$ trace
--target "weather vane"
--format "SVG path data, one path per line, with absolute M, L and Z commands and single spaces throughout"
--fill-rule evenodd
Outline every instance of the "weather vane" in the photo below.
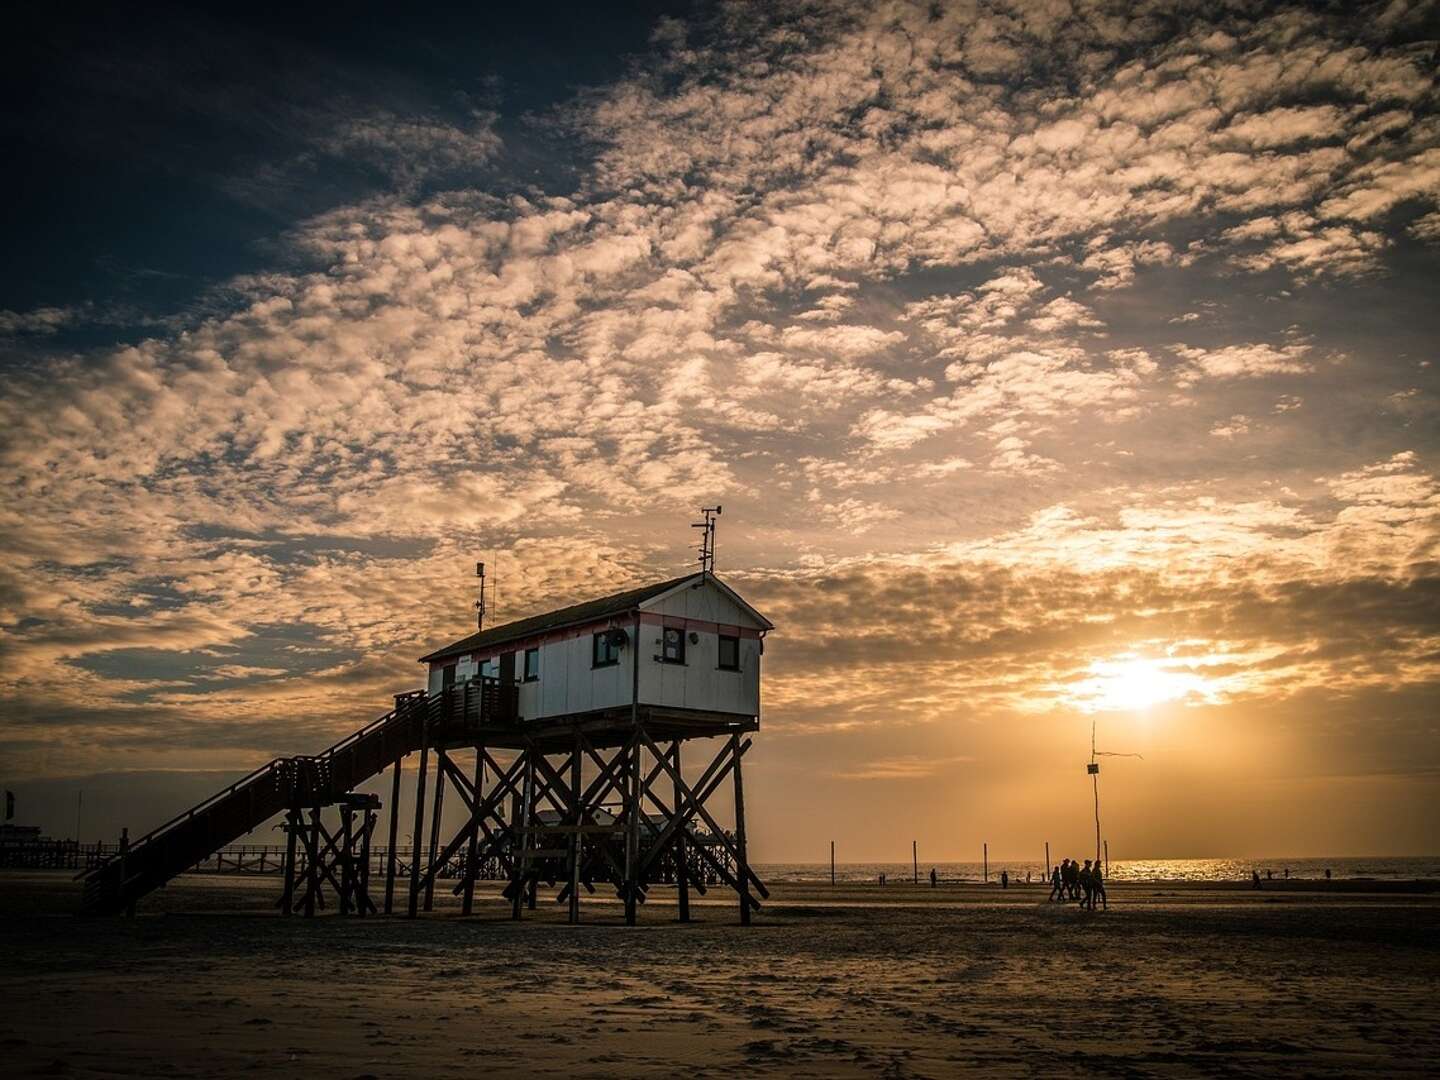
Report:
M 698 558 L 702 573 L 713 573 L 714 567 L 716 518 L 721 514 L 722 508 L 718 503 L 715 507 L 700 507 L 703 518 L 702 522 L 692 523 L 692 528 L 703 529 Z
M 1101 826 L 1098 799 L 1098 777 L 1100 769 L 1098 758 L 1103 756 L 1143 758 L 1142 754 L 1134 753 L 1100 752 L 1096 748 L 1096 720 L 1092 717 L 1092 736 L 1091 757 L 1087 767 L 1087 772 L 1092 778 L 1092 784 L 1094 791 L 1094 799 L 1096 830 L 1096 863 L 1100 862 L 1102 849 Z

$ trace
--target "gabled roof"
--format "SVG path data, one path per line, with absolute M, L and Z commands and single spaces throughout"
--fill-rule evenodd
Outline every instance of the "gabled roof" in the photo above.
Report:
M 643 603 L 701 576 L 697 573 L 614 594 L 478 632 L 419 658 L 422 663 L 460 654 L 483 650 L 514 640 L 545 632 L 630 612 Z

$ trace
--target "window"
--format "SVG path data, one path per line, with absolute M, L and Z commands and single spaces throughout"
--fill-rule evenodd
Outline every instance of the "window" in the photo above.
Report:
M 721 634 L 718 638 L 718 668 L 722 670 L 736 671 L 740 669 L 739 636 Z
M 453 663 L 445 665 L 442 669 L 442 678 L 441 683 L 442 689 L 450 689 L 455 683 L 456 679 L 457 665 Z
M 498 667 L 496 659 L 492 658 L 482 662 L 479 667 L 478 674 L 482 677 L 488 677 L 493 678 L 498 675 Z
M 539 680 L 539 647 L 525 649 L 523 667 L 523 680 L 527 682 Z
M 664 627 L 662 637 L 662 650 L 661 659 L 663 663 L 685 664 L 685 635 L 683 629 L 671 627 Z
M 600 667 L 618 664 L 620 645 L 623 640 L 623 631 L 619 632 L 608 630 L 593 634 L 592 651 L 592 667 Z

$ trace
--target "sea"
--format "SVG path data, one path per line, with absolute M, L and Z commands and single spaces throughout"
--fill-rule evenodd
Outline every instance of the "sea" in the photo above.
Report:
M 1324 879 L 1327 868 L 1335 879 L 1414 880 L 1440 879 L 1440 856 L 1393 857 L 1150 859 L 1116 859 L 1109 862 L 1106 878 L 1119 882 L 1212 881 L 1249 881 L 1254 870 L 1264 878 Z M 941 880 L 949 882 L 979 882 L 998 881 L 1001 871 L 1008 871 L 1011 882 L 1046 880 L 1048 872 L 1039 861 L 993 859 L 988 862 L 918 862 L 918 878 L 925 883 L 933 866 Z M 849 883 L 877 881 L 882 873 L 891 884 L 911 880 L 917 869 L 910 863 L 836 863 L 835 881 Z M 757 873 L 768 882 L 829 882 L 832 871 L 829 862 L 756 864 Z

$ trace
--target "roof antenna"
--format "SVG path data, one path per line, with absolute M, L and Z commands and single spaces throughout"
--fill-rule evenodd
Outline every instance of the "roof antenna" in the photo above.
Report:
M 477 630 L 483 630 L 483 624 L 486 612 L 485 591 L 485 562 L 476 562 L 476 575 L 479 580 L 479 595 L 473 606 L 477 612 Z
M 698 559 L 702 573 L 713 574 L 714 568 L 716 523 L 715 519 L 721 514 L 722 508 L 718 503 L 715 507 L 700 507 L 704 520 L 698 523 L 692 523 L 691 527 L 703 530 Z

